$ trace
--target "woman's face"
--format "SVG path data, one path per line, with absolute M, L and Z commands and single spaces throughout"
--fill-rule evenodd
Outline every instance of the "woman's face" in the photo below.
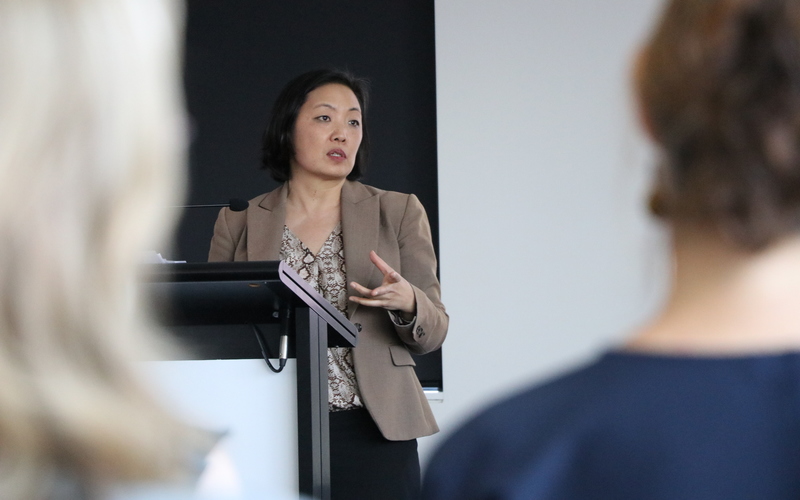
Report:
M 355 95 L 347 86 L 339 84 L 326 84 L 315 89 L 309 93 L 305 102 L 300 109 L 295 123 L 294 134 L 294 156 L 291 161 L 292 176 L 309 175 L 326 180 L 335 180 L 344 179 L 352 171 L 362 138 L 361 123 L 362 119 L 361 108 Z

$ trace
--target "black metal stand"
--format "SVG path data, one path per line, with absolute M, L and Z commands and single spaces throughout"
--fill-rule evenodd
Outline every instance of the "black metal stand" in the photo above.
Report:
M 308 331 L 310 335 L 298 337 L 296 346 L 298 359 L 308 359 L 309 363 L 297 364 L 297 381 L 298 391 L 309 389 L 308 397 L 298 398 L 298 418 L 299 462 L 310 464 L 310 467 L 300 467 L 300 477 L 301 493 L 306 493 L 315 498 L 330 498 L 329 488 L 330 480 L 329 419 L 327 401 L 327 344 L 325 332 L 328 326 L 323 319 L 308 308 L 297 308 L 296 324 L 298 331 Z M 314 457 L 321 457 L 316 461 Z
M 290 328 L 290 353 L 294 351 L 297 363 L 298 457 L 299 493 L 321 500 L 330 500 L 330 469 L 329 422 L 327 400 L 327 347 L 332 346 L 355 346 L 357 328 L 282 261 L 254 262 L 148 265 L 146 272 L 148 288 L 156 305 L 160 307 L 164 323 L 172 327 L 187 346 L 190 359 L 261 358 L 261 353 L 255 339 L 228 334 L 223 325 L 239 325 L 260 324 L 273 327 L 264 329 L 269 340 L 277 344 L 281 308 L 290 307 L 294 321 Z M 214 328 L 196 329 L 195 336 L 191 327 L 206 327 L 210 325 Z

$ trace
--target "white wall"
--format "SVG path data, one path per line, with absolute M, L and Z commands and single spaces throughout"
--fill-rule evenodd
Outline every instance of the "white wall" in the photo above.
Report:
M 423 463 L 439 440 L 469 414 L 507 392 L 562 371 L 624 337 L 653 312 L 663 296 L 667 264 L 663 238 L 645 213 L 644 202 L 654 157 L 636 125 L 628 81 L 631 58 L 662 4 L 657 0 L 436 0 L 436 21 L 441 275 L 443 298 L 451 317 L 450 333 L 444 347 L 444 402 L 432 404 L 443 433 L 419 441 Z

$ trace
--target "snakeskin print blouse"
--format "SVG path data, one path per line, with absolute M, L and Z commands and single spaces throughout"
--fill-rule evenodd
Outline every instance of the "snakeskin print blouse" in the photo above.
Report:
M 347 287 L 341 221 L 334 229 L 316 256 L 285 225 L 283 233 L 280 257 L 319 293 L 343 314 L 347 315 Z M 351 348 L 328 348 L 328 399 L 330 411 L 346 410 L 363 406 L 359 393 L 353 365 Z

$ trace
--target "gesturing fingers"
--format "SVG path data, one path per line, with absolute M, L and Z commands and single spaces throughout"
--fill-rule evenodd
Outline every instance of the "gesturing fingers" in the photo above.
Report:
M 372 307 L 379 307 L 387 309 L 394 309 L 393 305 L 391 300 L 384 298 L 373 298 L 357 297 L 353 296 L 348 299 L 361 305 Z
M 363 286 L 356 282 L 351 282 L 351 287 L 352 285 L 353 289 L 359 293 L 364 296 L 372 296 L 373 294 L 373 290 Z
M 354 290 L 364 297 L 350 297 L 350 300 L 359 304 L 374 307 L 380 307 L 391 310 L 398 310 L 411 313 L 415 312 L 415 303 L 414 294 L 411 286 L 405 279 L 374 252 L 370 251 L 370 259 L 383 275 L 383 279 L 381 285 L 373 289 L 369 289 L 356 282 L 350 283 Z
M 350 300 L 359 304 L 374 307 L 380 307 L 391 310 L 398 310 L 413 313 L 415 309 L 415 305 L 414 296 L 410 284 L 401 278 L 401 281 L 394 283 L 387 283 L 385 279 L 382 285 L 374 289 L 370 289 L 355 282 L 351 283 L 352 288 L 364 297 L 350 296 Z
M 385 280 L 380 286 L 374 289 L 370 289 L 356 282 L 351 282 L 351 286 L 359 293 L 364 296 L 369 297 L 377 297 L 389 294 L 396 293 L 393 287 L 397 283 L 387 283 Z
M 399 274 L 395 272 L 393 268 L 386 263 L 383 259 L 381 259 L 375 251 L 370 251 L 370 259 L 375 265 L 382 273 L 385 277 L 394 274 L 399 277 Z

